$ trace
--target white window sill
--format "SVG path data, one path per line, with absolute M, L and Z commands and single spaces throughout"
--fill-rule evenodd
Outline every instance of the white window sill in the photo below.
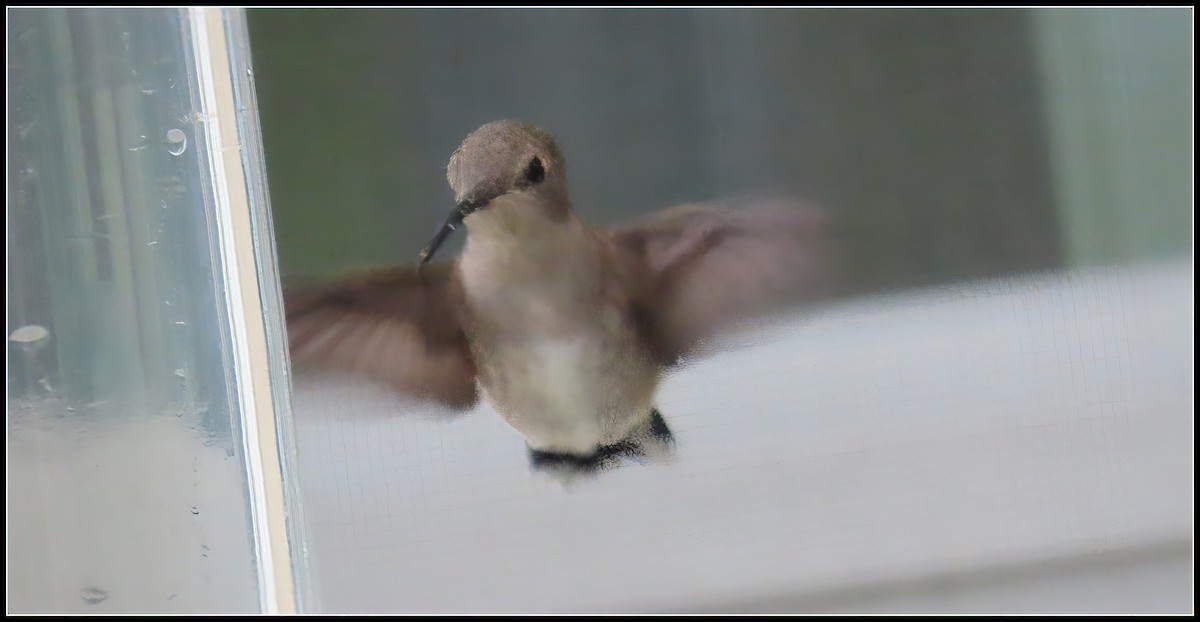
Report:
M 1068 612 L 1191 611 L 1190 550 L 1192 517 L 1191 263 L 1004 279 L 857 301 L 807 319 L 746 331 L 737 340 L 759 344 L 706 359 L 668 380 L 659 402 L 679 441 L 679 461 L 672 466 L 623 467 L 573 491 L 563 491 L 530 474 L 521 438 L 486 407 L 446 422 L 381 390 L 343 379 L 299 377 L 295 381 L 301 482 L 320 609 L 339 612 L 852 611 Z M 1126 574 L 1104 568 L 1131 556 L 1153 566 Z M 1015 577 L 1035 577 L 1050 573 L 1028 590 Z M 1150 581 L 1159 571 L 1182 581 Z

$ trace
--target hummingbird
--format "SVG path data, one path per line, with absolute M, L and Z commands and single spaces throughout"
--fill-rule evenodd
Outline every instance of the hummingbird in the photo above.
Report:
M 502 120 L 486 124 L 470 134 L 450 158 L 446 175 L 456 203 L 415 264 L 353 272 L 333 281 L 284 291 L 291 361 L 361 374 L 405 394 L 464 411 L 484 400 L 525 438 L 532 468 L 592 473 L 609 469 L 625 457 L 645 463 L 646 456 L 674 456 L 675 437 L 654 402 L 662 378 L 700 354 L 717 332 L 818 286 L 826 272 L 825 212 L 792 199 L 732 200 L 676 205 L 622 226 L 587 226 L 576 216 L 568 195 L 565 161 L 552 135 L 527 121 Z M 464 226 L 468 233 L 462 253 L 452 260 L 432 261 L 439 248 L 450 235 Z

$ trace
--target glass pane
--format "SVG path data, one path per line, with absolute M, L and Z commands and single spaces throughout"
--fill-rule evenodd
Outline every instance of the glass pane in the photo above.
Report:
M 241 418 L 238 410 L 211 176 L 206 159 L 205 131 L 186 9 L 21 9 L 9 11 L 9 256 L 8 306 L 9 470 L 9 609 L 14 612 L 255 612 L 260 603 Z
M 572 210 L 588 225 L 620 223 L 677 203 L 782 191 L 823 205 L 844 236 L 839 296 L 726 337 L 729 349 L 666 376 L 655 402 L 679 441 L 675 463 L 625 465 L 565 491 L 532 474 L 525 440 L 488 402 L 459 417 L 359 376 L 301 369 L 294 378 L 299 463 L 316 597 L 329 612 L 636 612 L 640 611 L 1183 612 L 1191 609 L 1191 205 L 1191 10 L 838 10 L 265 10 L 248 12 L 283 278 L 333 277 L 350 268 L 411 263 L 453 205 L 446 162 L 468 133 L 490 121 L 522 118 L 553 132 L 566 159 Z M 555 306 L 522 285 L 505 291 L 535 311 Z

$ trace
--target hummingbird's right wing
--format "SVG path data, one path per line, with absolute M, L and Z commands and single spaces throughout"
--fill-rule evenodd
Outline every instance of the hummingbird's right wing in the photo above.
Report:
M 331 283 L 284 290 L 290 353 L 294 364 L 318 366 L 357 373 L 389 385 L 409 395 L 438 401 L 457 408 L 468 408 L 477 402 L 474 365 L 460 317 L 462 290 L 454 262 L 439 262 L 426 265 L 420 270 L 405 266 L 382 269 L 351 275 Z

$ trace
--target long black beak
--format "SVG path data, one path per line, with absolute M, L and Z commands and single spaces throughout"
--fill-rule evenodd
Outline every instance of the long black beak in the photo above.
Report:
M 445 220 L 428 245 L 420 254 L 420 266 L 428 263 L 447 238 L 462 225 L 463 220 L 469 215 L 487 204 L 493 197 L 482 197 L 478 198 L 473 194 L 466 197 L 458 203 Z

